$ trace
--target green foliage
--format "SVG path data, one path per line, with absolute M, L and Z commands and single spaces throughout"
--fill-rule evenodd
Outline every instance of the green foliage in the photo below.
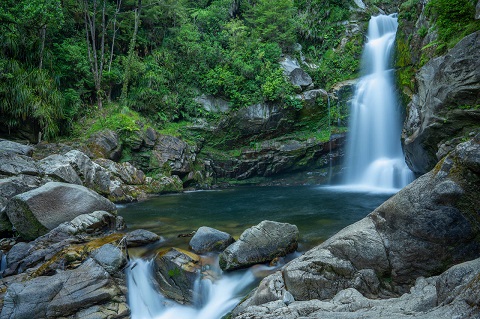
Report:
M 24 125 L 27 120 L 37 126 L 46 138 L 51 138 L 58 134 L 59 130 L 59 122 L 63 117 L 62 105 L 63 101 L 61 94 L 56 89 L 55 84 L 47 72 L 38 70 L 30 71 L 25 70 L 18 62 L 11 60 L 3 64 L 3 69 L 0 70 L 0 124 L 10 130 L 16 129 Z
M 353 41 L 349 41 L 342 50 L 336 50 L 330 49 L 324 54 L 318 68 L 311 70 L 311 73 L 315 83 L 317 83 L 320 87 L 324 87 L 328 90 L 336 83 L 357 77 L 360 70 L 361 45 Z
M 442 53 L 448 48 L 452 47 L 465 36 L 475 31 L 480 30 L 480 21 L 475 20 L 475 6 L 476 2 L 472 0 L 432 0 L 427 5 L 427 15 L 435 21 L 435 25 L 437 29 L 438 35 L 437 52 Z
M 282 48 L 289 49 L 296 40 L 296 36 L 295 32 L 296 24 L 294 18 L 295 9 L 293 0 L 258 0 L 246 13 L 246 20 L 251 27 L 253 36 L 260 39 L 263 42 L 278 42 Z

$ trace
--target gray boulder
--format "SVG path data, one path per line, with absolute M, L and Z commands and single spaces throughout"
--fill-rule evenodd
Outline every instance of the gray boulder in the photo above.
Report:
M 51 155 L 39 161 L 38 163 L 44 174 L 61 182 L 82 185 L 82 181 L 81 180 L 69 162 L 65 157 L 61 155 L 55 154 L 56 155 Z
M 418 91 L 413 97 L 408 109 L 408 115 L 404 124 L 402 136 L 407 164 L 415 173 L 424 174 L 433 168 L 439 160 L 449 152 L 471 132 L 478 131 L 478 124 L 480 120 L 480 111 L 477 107 L 480 103 L 480 46 L 480 30 L 461 40 L 458 44 L 445 55 L 431 60 L 421 68 L 416 76 Z
M 20 154 L 18 155 L 32 156 L 34 148 L 30 146 L 18 143 L 12 141 L 4 140 L 0 140 L 0 153 L 6 152 L 11 153 Z
M 110 174 L 103 168 L 99 165 L 93 162 L 88 156 L 81 152 L 77 150 L 73 150 L 68 152 L 63 155 L 64 157 L 75 170 L 78 175 L 81 179 L 83 183 L 83 185 L 101 194 L 108 195 L 110 192 Z
M 287 56 L 281 62 L 280 60 L 280 65 L 283 69 L 285 74 L 289 79 L 292 84 L 302 90 L 307 88 L 313 86 L 313 82 L 311 77 L 301 68 L 297 60 Z
M 115 205 L 111 202 L 88 188 L 78 185 L 55 182 L 50 182 L 38 188 L 18 195 L 12 198 L 6 209 L 6 213 L 9 219 L 23 238 L 28 239 L 34 239 L 44 234 L 64 222 L 69 221 L 82 214 L 87 214 L 99 210 L 103 210 L 111 212 L 115 211 Z
M 298 228 L 294 225 L 286 223 L 282 223 L 271 221 L 262 221 L 261 223 L 246 230 L 241 235 L 239 240 L 229 246 L 220 254 L 219 259 L 220 267 L 224 270 L 231 270 L 248 267 L 252 265 L 272 261 L 275 257 L 284 256 L 295 251 L 298 246 Z
M 138 229 L 127 233 L 126 238 L 127 246 L 130 247 L 135 247 L 147 245 L 158 241 L 162 238 L 161 237 L 154 233 L 147 230 L 142 229 Z
M 113 317 L 118 318 L 128 315 L 125 298 L 122 294 L 120 289 L 105 270 L 92 259 L 88 259 L 78 268 L 61 272 L 53 276 L 42 276 L 23 282 L 11 283 L 7 290 L 4 299 L 4 305 L 0 315 L 0 319 L 15 318 L 45 318 L 78 317 L 74 315 L 78 312 L 90 307 L 113 303 L 117 306 L 110 309 L 119 309 L 122 313 L 115 313 Z M 108 317 L 95 317 L 99 319 Z
M 90 214 L 80 215 L 69 222 L 63 223 L 46 234 L 28 243 L 20 242 L 14 245 L 7 254 L 7 268 L 4 275 L 8 276 L 15 274 L 24 272 L 31 268 L 43 269 L 43 271 L 52 270 L 63 268 L 70 263 L 80 261 L 85 258 L 85 253 L 93 249 L 97 248 L 99 244 L 121 240 L 122 234 L 111 234 L 126 228 L 122 217 L 116 216 L 104 211 L 97 211 Z M 97 236 L 103 237 L 109 234 L 109 237 L 101 240 L 97 243 L 89 245 L 85 245 L 85 239 Z M 67 249 L 75 244 L 79 248 Z M 55 256 L 54 262 L 49 261 Z M 42 265 L 47 264 L 48 266 L 41 267 Z
M 37 176 L 41 174 L 41 171 L 34 159 L 30 157 L 10 152 L 0 152 L 0 175 L 7 175 L 7 176 L 23 174 L 28 175 L 33 175 Z
M 118 273 L 116 272 L 121 271 L 122 267 L 126 265 L 127 261 L 121 250 L 117 247 L 111 244 L 106 244 L 94 251 L 93 251 L 91 255 L 93 259 L 103 267 L 108 273 L 113 274 Z
M 202 226 L 196 232 L 189 242 L 189 245 L 194 252 L 198 254 L 203 254 L 209 252 L 221 252 L 228 246 L 234 242 L 233 238 L 230 234 L 218 230 L 213 228 Z
M 111 160 L 106 159 L 98 159 L 93 162 L 97 164 L 104 168 L 110 173 L 116 177 L 120 178 L 122 182 L 131 185 L 141 185 L 145 183 L 145 174 L 140 170 L 136 168 L 131 164 L 129 162 L 117 163 Z

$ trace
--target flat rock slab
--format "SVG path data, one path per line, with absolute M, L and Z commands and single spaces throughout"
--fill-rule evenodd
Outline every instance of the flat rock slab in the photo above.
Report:
M 6 152 L 13 153 L 21 155 L 31 156 L 33 153 L 33 147 L 11 141 L 5 140 L 0 140 L 0 152 Z
M 294 225 L 286 223 L 282 223 L 271 221 L 262 221 L 261 223 L 244 231 L 241 235 L 238 241 L 227 247 L 220 255 L 219 259 L 220 267 L 224 270 L 231 270 L 248 267 L 252 265 L 271 261 L 275 258 L 294 252 L 298 246 L 298 228 Z
M 38 188 L 15 196 L 11 200 L 6 209 L 6 214 L 13 225 L 23 238 L 29 240 L 34 239 L 46 233 L 64 222 L 70 221 L 79 215 L 91 213 L 100 210 L 111 212 L 115 211 L 115 205 L 107 199 L 101 196 L 95 192 L 85 187 L 78 185 L 55 182 L 50 182 Z

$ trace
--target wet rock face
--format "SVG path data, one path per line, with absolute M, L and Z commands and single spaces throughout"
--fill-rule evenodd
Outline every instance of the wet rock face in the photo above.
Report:
M 247 300 L 244 307 L 257 307 L 264 310 L 281 306 L 273 305 L 286 287 L 297 301 L 336 299 L 343 290 L 353 289 L 361 294 L 367 304 L 371 302 L 365 298 L 389 297 L 405 293 L 414 285 L 417 278 L 439 275 L 453 265 L 476 258 L 480 252 L 479 231 L 478 227 L 480 200 L 480 134 L 470 140 L 460 144 L 430 172 L 417 179 L 383 204 L 365 218 L 341 231 L 325 242 L 284 266 L 280 274 L 267 277 Z M 458 284 L 450 273 L 441 285 L 451 288 Z M 446 300 L 447 290 L 438 290 L 439 296 Z M 478 295 L 478 277 L 474 277 L 476 281 L 476 288 L 471 292 Z M 448 298 L 456 298 L 458 294 L 450 294 Z M 428 307 L 437 306 L 436 302 Z M 374 318 L 376 314 L 372 314 L 369 318 Z M 384 316 L 377 313 L 380 319 Z M 441 318 L 449 318 L 442 314 Z
M 224 270 L 233 270 L 241 268 L 245 268 L 252 265 L 271 261 L 277 257 L 284 256 L 295 251 L 298 246 L 298 228 L 294 225 L 270 221 L 264 221 L 259 224 L 244 231 L 240 236 L 239 240 L 229 246 L 220 254 L 219 259 L 220 267 Z
M 103 210 L 111 212 L 116 210 L 115 206 L 112 202 L 83 186 L 56 182 L 50 182 L 36 189 L 17 195 L 11 199 L 5 211 L 10 221 L 24 239 L 34 239 L 59 225 L 64 222 L 70 221 L 77 216 L 99 210 Z
M 472 132 L 478 132 L 478 125 L 480 118 L 480 73 L 480 30 L 462 39 L 458 44 L 445 55 L 431 60 L 424 66 L 420 70 L 416 76 L 418 91 L 413 97 L 408 107 L 409 111 L 404 127 L 402 135 L 407 164 L 416 174 L 424 174 L 433 168 L 437 162 Z
M 201 269 L 200 257 L 196 254 L 184 251 L 176 248 L 173 248 L 159 255 L 155 260 L 155 277 L 159 285 L 161 291 L 165 296 L 183 304 L 192 304 L 194 299 L 194 287 L 195 281 L 199 278 Z

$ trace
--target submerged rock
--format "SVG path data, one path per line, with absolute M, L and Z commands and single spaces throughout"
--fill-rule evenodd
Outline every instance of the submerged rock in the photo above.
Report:
M 127 246 L 130 247 L 135 247 L 142 246 L 156 242 L 161 239 L 161 237 L 154 233 L 147 230 L 142 229 L 138 229 L 127 233 L 126 238 Z
M 240 268 L 245 268 L 252 265 L 272 261 L 275 257 L 284 256 L 295 251 L 298 246 L 298 228 L 294 225 L 286 223 L 282 223 L 271 221 L 262 221 L 261 223 L 244 231 L 240 236 L 239 240 L 229 246 L 220 254 L 219 259 L 220 267 L 224 270 L 232 270 Z
M 111 212 L 116 210 L 115 205 L 111 202 L 88 188 L 78 185 L 55 182 L 50 182 L 36 189 L 17 195 L 11 199 L 6 209 L 6 213 L 10 221 L 22 237 L 26 239 L 34 239 L 46 233 L 50 230 L 65 222 L 69 221 L 82 214 L 87 214 L 99 210 L 103 210 Z
M 199 254 L 203 254 L 209 252 L 221 252 L 228 246 L 234 242 L 233 238 L 230 234 L 218 230 L 213 228 L 202 226 L 196 232 L 190 241 L 189 244 L 191 248 L 195 253 Z

